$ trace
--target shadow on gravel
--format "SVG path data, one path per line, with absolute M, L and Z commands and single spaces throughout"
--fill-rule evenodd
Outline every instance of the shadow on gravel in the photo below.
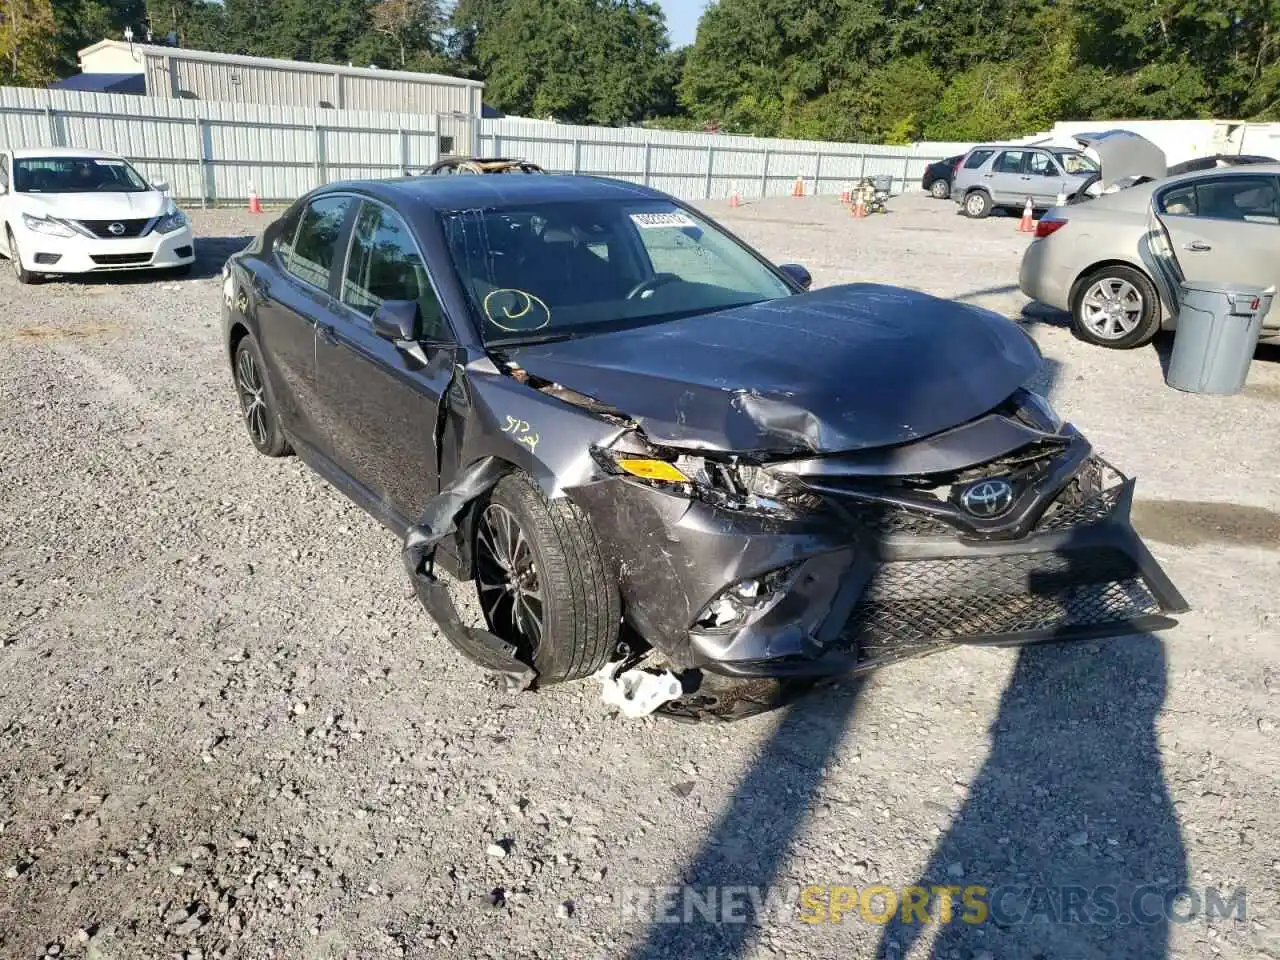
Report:
M 250 235 L 235 236 L 196 237 L 196 256 L 189 272 L 185 274 L 175 270 L 139 270 L 115 272 L 55 275 L 44 278 L 46 283 L 63 283 L 90 286 L 125 286 L 148 285 L 167 281 L 176 282 L 191 280 L 208 279 L 219 276 L 223 265 L 231 255 L 243 249 L 254 238 Z
M 835 757 L 853 721 L 862 684 L 853 680 L 841 686 L 819 688 L 787 708 L 774 732 L 734 792 L 723 814 L 672 884 L 695 885 L 701 891 L 735 886 L 765 888 L 776 882 L 790 852 L 790 847 L 814 804 L 824 777 L 824 769 Z M 717 923 L 692 913 L 692 922 L 650 924 L 644 941 L 628 954 L 628 960 L 661 960 L 678 957 L 730 960 L 746 956 L 759 928 L 750 922 Z M 683 904 L 677 903 L 671 915 L 681 917 Z M 748 904 L 745 912 L 748 917 L 761 915 Z
M 196 240 L 196 260 L 190 277 L 194 279 L 209 278 L 218 276 L 227 259 L 247 246 L 253 238 L 250 234 L 238 236 L 198 236 Z
M 903 924 L 900 912 L 884 930 L 876 956 L 882 960 L 904 957 L 920 937 L 934 937 L 929 957 L 1054 957 L 1159 960 L 1168 956 L 1169 925 L 1161 899 L 1187 883 L 1187 858 L 1172 802 L 1164 778 L 1155 721 L 1166 694 L 1166 664 L 1162 641 L 1145 634 L 1094 644 L 1078 643 L 1022 649 L 992 731 L 992 748 L 959 813 L 941 839 L 916 884 L 927 889 L 945 885 L 985 887 L 990 916 L 982 923 L 965 923 L 958 908 L 950 924 Z

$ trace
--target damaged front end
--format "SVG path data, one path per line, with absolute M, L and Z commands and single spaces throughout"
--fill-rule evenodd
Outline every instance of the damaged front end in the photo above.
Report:
M 1134 484 L 1094 455 L 1087 441 L 1033 394 L 1020 390 L 997 410 L 940 434 L 894 447 L 792 460 L 764 462 L 658 448 L 633 431 L 594 455 L 607 477 L 568 491 L 584 507 L 618 567 L 628 622 L 679 669 L 701 669 L 738 677 L 812 677 L 866 670 L 957 644 L 1012 644 L 1109 636 L 1167 628 L 1187 605 L 1138 538 L 1128 520 Z

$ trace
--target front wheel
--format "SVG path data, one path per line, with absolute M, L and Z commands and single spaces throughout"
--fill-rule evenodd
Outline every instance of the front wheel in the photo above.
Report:
M 11 229 L 6 227 L 6 236 L 10 262 L 16 279 L 21 284 L 31 284 L 36 283 L 38 279 L 36 275 L 25 269 L 22 263 L 16 239 Z
M 1149 278 L 1136 268 L 1113 264 L 1093 272 L 1078 284 L 1072 304 L 1072 322 L 1074 331 L 1081 339 L 1094 344 L 1116 349 L 1130 349 L 1147 344 L 1159 330 L 1161 314 L 1157 291 Z
M 950 195 L 950 185 L 948 181 L 944 180 L 935 180 L 930 187 L 930 193 L 933 198 L 938 199 L 947 199 Z
M 474 541 L 475 576 L 480 603 L 490 632 L 516 647 L 520 659 L 533 666 L 542 685 L 588 677 L 602 667 L 616 648 L 621 621 L 619 588 L 586 516 L 567 497 L 549 501 L 524 474 L 511 474 L 499 482 L 477 516 Z

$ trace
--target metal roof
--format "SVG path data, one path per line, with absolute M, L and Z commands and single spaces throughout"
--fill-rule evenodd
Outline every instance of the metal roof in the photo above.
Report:
M 51 89 L 77 90 L 91 92 L 146 94 L 145 78 L 142 72 L 125 74 L 115 73 L 80 73 L 48 84 Z
M 328 75 L 339 74 L 366 77 L 395 79 L 415 82 L 484 88 L 483 82 L 439 74 L 327 64 L 311 62 L 247 56 L 158 45 L 152 45 L 105 39 L 77 52 L 80 58 L 108 47 L 130 50 L 136 54 L 239 65 L 244 66 L 319 73 Z

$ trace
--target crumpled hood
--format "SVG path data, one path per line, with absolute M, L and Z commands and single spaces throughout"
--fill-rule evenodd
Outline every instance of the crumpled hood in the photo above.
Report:
M 650 441 L 675 447 L 774 456 L 838 452 L 907 442 L 973 419 L 999 404 L 1040 369 L 1040 350 L 1016 324 L 980 308 L 882 284 L 853 284 L 635 329 L 509 350 L 505 354 L 531 374 L 589 396 L 638 421 Z
M 168 204 L 168 198 L 158 191 L 100 193 L 94 192 L 54 194 L 30 193 L 14 194 L 22 199 L 23 209 L 32 214 L 75 220 L 110 220 L 147 219 L 161 215 Z
M 1117 129 L 1098 133 L 1077 134 L 1074 139 L 1085 148 L 1091 149 L 1099 160 L 1102 186 L 1105 190 L 1125 178 L 1142 177 L 1159 180 L 1167 175 L 1167 160 L 1163 151 L 1149 140 L 1128 130 Z

